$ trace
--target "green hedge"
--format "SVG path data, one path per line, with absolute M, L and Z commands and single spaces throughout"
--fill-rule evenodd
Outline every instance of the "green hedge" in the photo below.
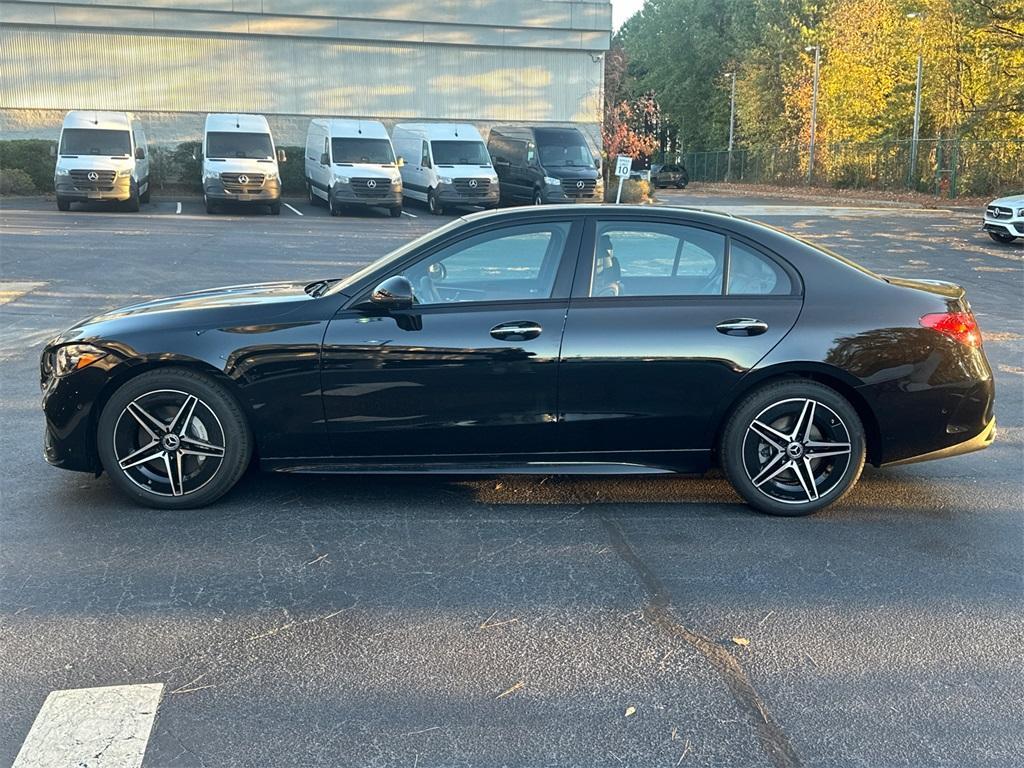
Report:
M 24 172 L 38 190 L 52 190 L 55 161 L 50 152 L 54 144 L 51 140 L 0 140 L 0 169 L 6 171 L 18 169 Z
M 13 168 L 0 168 L 0 195 L 34 195 L 38 193 L 38 189 L 31 178 L 26 172 L 21 169 Z

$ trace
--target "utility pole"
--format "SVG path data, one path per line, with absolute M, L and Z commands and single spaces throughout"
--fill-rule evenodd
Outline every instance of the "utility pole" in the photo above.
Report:
M 914 188 L 915 184 L 919 139 L 922 83 L 923 77 L 923 26 L 919 23 L 918 48 L 913 126 L 908 175 L 908 187 Z M 919 19 L 923 22 L 924 12 L 915 12 L 906 14 L 907 19 Z
M 815 45 L 804 48 L 806 52 L 814 51 L 814 65 L 811 122 L 810 127 L 809 154 L 807 182 L 810 186 L 813 182 L 815 160 L 816 138 L 816 130 L 819 88 L 820 64 L 820 45 Z
M 731 181 L 734 138 L 735 114 L 736 76 L 736 72 L 730 72 L 725 75 L 731 78 L 730 120 L 729 125 L 728 155 L 726 177 L 726 182 Z

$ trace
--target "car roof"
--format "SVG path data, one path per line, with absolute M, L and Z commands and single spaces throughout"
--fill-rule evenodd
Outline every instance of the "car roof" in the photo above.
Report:
M 270 133 L 269 125 L 265 117 L 261 115 L 226 113 L 211 113 L 206 116 L 205 127 L 205 132 L 235 132 Z
M 539 217 L 559 212 L 570 212 L 576 215 L 591 215 L 614 216 L 633 215 L 642 218 L 656 218 L 682 214 L 686 214 L 688 218 L 696 218 L 711 221 L 749 221 L 745 219 L 740 219 L 728 213 L 695 207 L 660 205 L 655 206 L 622 204 L 618 205 L 598 204 L 554 204 L 541 206 L 529 206 L 478 212 L 466 215 L 463 219 L 470 222 L 488 219 L 507 219 Z
M 68 111 L 63 122 L 63 128 L 103 129 L 110 130 L 126 130 L 130 128 L 131 120 L 131 114 L 124 112 L 98 111 L 76 111 Z
M 385 139 L 390 138 L 383 124 L 378 121 L 353 118 L 327 118 L 313 120 L 312 122 L 326 129 L 331 137 L 348 138 L 362 137 L 366 138 Z
M 406 131 L 422 135 L 431 140 L 460 140 L 472 141 L 481 140 L 480 134 L 476 127 L 467 123 L 401 123 L 395 125 L 393 132 Z

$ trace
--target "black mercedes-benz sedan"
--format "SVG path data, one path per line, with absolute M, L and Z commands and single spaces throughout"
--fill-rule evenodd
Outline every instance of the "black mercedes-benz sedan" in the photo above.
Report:
M 254 457 L 265 470 L 297 473 L 599 474 L 702 473 L 717 465 L 750 505 L 778 516 L 807 514 L 837 501 L 855 485 L 865 461 L 885 465 L 950 456 L 986 447 L 995 437 L 993 378 L 965 292 L 951 283 L 881 276 L 775 229 L 726 215 L 687 209 L 589 206 L 548 207 L 469 215 L 414 241 L 351 276 L 314 282 L 243 285 L 149 301 L 98 315 L 71 328 L 46 346 L 41 359 L 46 460 L 61 468 L 107 474 L 118 488 L 140 503 L 163 508 L 194 508 L 211 503 L 233 487 Z

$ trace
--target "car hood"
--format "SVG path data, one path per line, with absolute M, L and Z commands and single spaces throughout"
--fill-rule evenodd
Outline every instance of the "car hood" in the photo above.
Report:
M 56 165 L 56 169 L 109 170 L 120 171 L 133 169 L 134 161 L 131 157 L 119 157 L 99 155 L 63 155 L 58 158 Z
M 1024 193 L 1021 194 L 1008 196 L 996 199 L 990 202 L 989 205 L 998 205 L 1008 207 L 1024 207 Z
M 241 158 L 233 159 L 229 158 L 222 160 L 206 160 L 205 167 L 210 173 L 245 173 L 250 174 L 259 173 L 269 176 L 278 174 L 278 167 L 276 161 L 270 160 L 245 159 Z
M 200 328 L 237 323 L 263 323 L 274 320 L 291 311 L 299 304 L 315 300 L 305 292 L 306 282 L 277 282 L 224 287 L 145 301 L 108 311 L 80 322 L 56 339 L 62 341 L 104 337 L 111 338 L 135 329 L 160 327 L 177 328 L 184 326 Z

